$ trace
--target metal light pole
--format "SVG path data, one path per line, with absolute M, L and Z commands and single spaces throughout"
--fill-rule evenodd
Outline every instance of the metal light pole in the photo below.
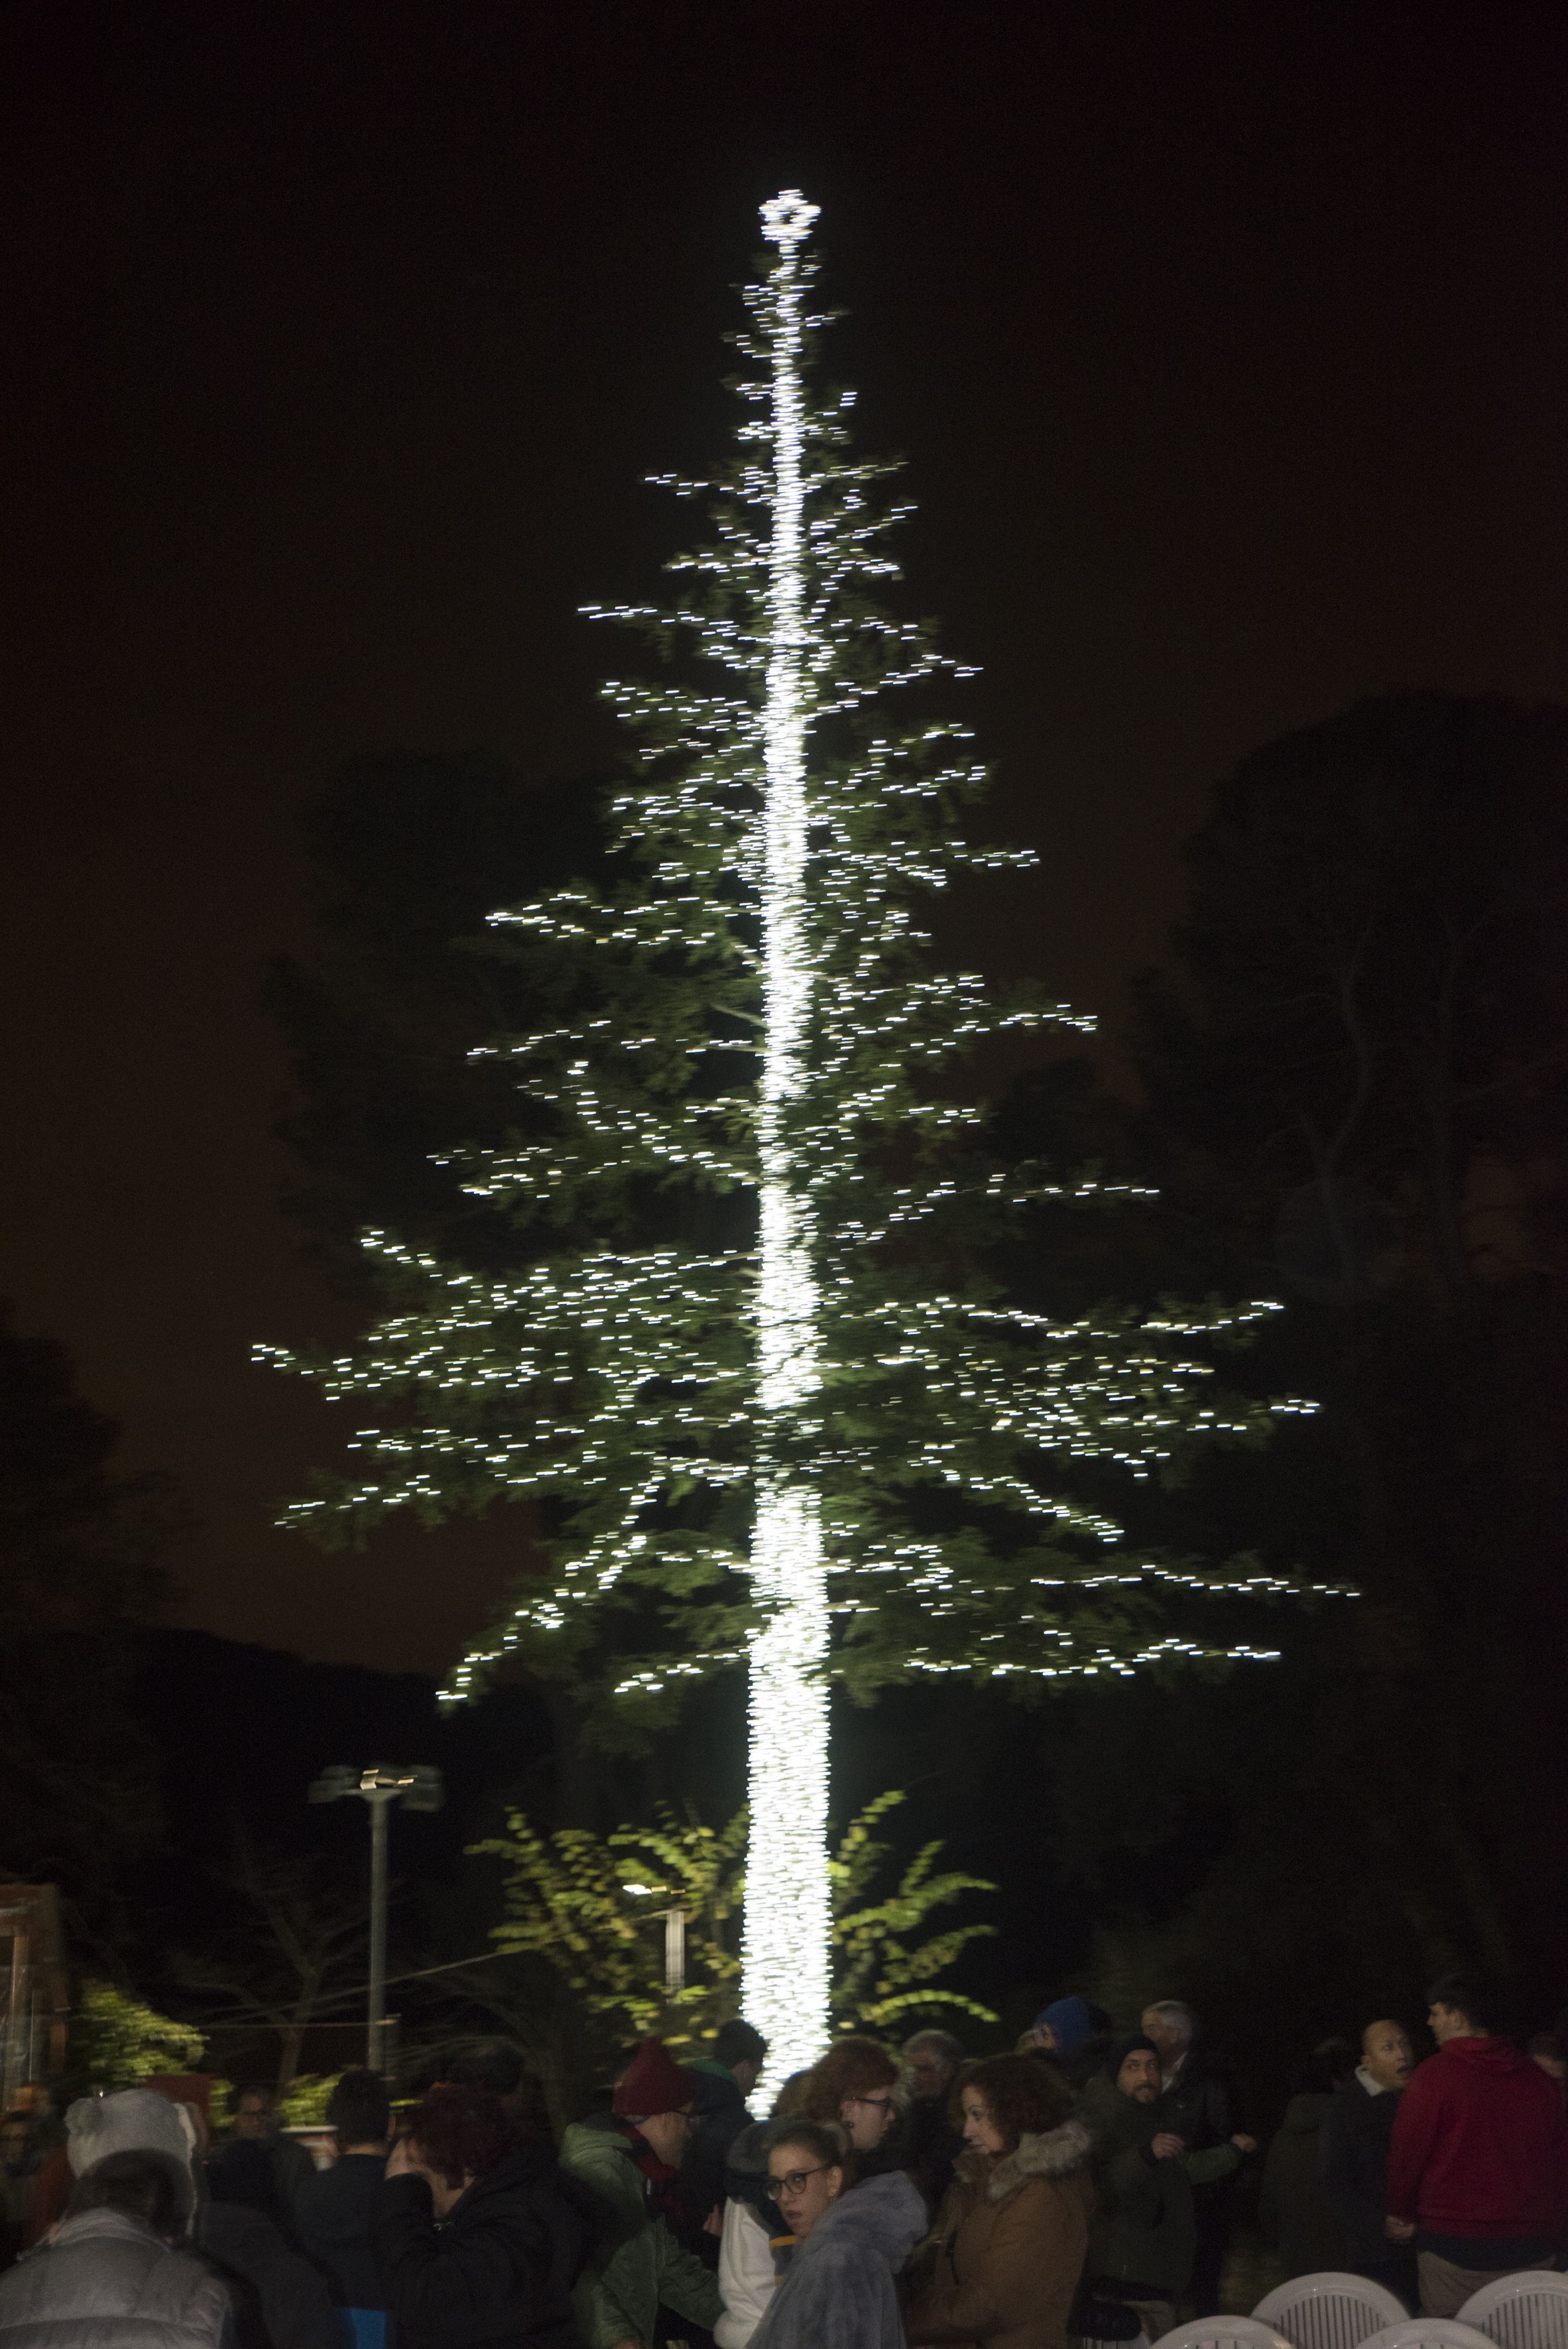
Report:
M 667 1997 L 685 1988 L 687 1910 L 682 1906 L 672 1906 L 666 1909 L 649 1912 L 651 1918 L 662 1918 L 665 1927 L 665 1985 Z M 635 1897 L 657 1898 L 666 1888 L 625 1881 L 622 1889 Z
M 371 1860 L 366 2066 L 374 2072 L 385 2072 L 386 1989 L 388 1868 L 388 1815 L 391 1805 L 401 1800 L 408 1810 L 430 1812 L 440 1808 L 445 1797 L 441 1771 L 431 1765 L 403 1766 L 378 1763 L 357 1773 L 349 1765 L 331 1765 L 310 1785 L 308 1800 L 322 1804 L 356 1794 L 370 1806 Z

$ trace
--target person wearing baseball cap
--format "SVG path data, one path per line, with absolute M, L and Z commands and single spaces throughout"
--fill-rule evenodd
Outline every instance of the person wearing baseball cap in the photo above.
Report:
M 611 2112 L 595 2114 L 566 2129 L 561 2148 L 561 2167 L 593 2191 L 606 2219 L 575 2294 L 576 2315 L 585 2349 L 643 2349 L 653 2338 L 661 2304 L 710 2331 L 723 2307 L 716 2279 L 695 2254 L 680 2247 L 659 2204 L 676 2187 L 681 2159 L 687 2143 L 696 2081 L 657 2038 L 644 2039 L 614 2087 Z

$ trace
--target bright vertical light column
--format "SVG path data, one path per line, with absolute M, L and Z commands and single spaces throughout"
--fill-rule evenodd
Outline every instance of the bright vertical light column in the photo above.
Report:
M 825 1677 L 829 1624 L 820 1508 L 816 1491 L 787 1461 L 776 1439 L 820 1386 L 819 1290 L 810 1209 L 792 1146 L 789 1116 L 806 1093 L 814 976 L 806 910 L 809 802 L 806 770 L 809 630 L 805 556 L 800 248 L 818 210 L 789 191 L 762 207 L 763 233 L 779 252 L 770 276 L 770 440 L 773 489 L 767 616 L 762 885 L 763 1032 L 759 1094 L 759 1238 L 757 1299 L 758 1485 L 752 1544 L 753 1581 L 769 1618 L 752 1642 L 749 1663 L 748 1845 L 743 1941 L 743 2012 L 770 2044 L 757 2103 L 764 2109 L 785 2075 L 815 2061 L 828 2043 L 830 1899 L 827 1859 L 829 1718 Z

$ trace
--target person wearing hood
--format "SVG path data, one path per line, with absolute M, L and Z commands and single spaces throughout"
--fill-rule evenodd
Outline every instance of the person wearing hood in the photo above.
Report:
M 1418 2067 L 1400 2098 L 1391 2134 L 1387 2178 L 1387 2231 L 1394 2241 L 1416 2240 L 1422 2313 L 1450 2317 L 1479 2288 L 1504 2274 L 1551 2264 L 1568 2209 L 1568 2132 L 1561 2095 L 1547 2076 L 1508 2039 L 1497 2034 L 1494 1996 L 1482 1983 L 1456 1973 L 1441 1977 L 1430 1990 L 1428 2024 L 1438 2043 L 1438 2053 Z
M 1037 2058 L 1010 2055 L 973 2064 L 958 2087 L 965 2149 L 939 2213 L 930 2269 L 918 2284 L 907 2323 L 910 2344 L 966 2344 L 980 2349 L 1067 2349 L 1068 2314 L 1085 2262 L 1088 2238 L 1088 2131 L 1076 2116 L 1067 2082 Z
M 549 2143 L 520 2142 L 498 2095 L 483 2088 L 438 2083 L 410 2114 L 407 2134 L 394 2146 L 371 2216 L 372 2243 L 383 2302 L 401 2349 L 573 2349 L 573 2288 L 587 2251 L 591 2222 L 560 2177 Z
M 1347 2246 L 1342 2266 L 1384 2284 L 1413 2309 L 1418 2292 L 1415 2254 L 1410 2244 L 1391 2242 L 1386 2230 L 1387 2155 L 1394 2119 L 1414 2061 L 1409 2038 L 1396 2020 L 1383 2019 L 1368 2024 L 1362 2034 L 1361 2061 L 1352 2075 L 1338 2085 L 1319 2133 L 1321 2179 L 1326 2199 L 1344 2227 Z
M 661 2304 L 710 2331 L 723 2308 L 717 2281 L 695 2254 L 680 2246 L 655 2198 L 676 2183 L 688 2137 L 695 2083 L 690 2072 L 676 2064 L 659 2039 L 645 2039 L 614 2092 L 613 2108 L 567 2128 L 562 2145 L 562 2167 L 593 2195 L 599 2215 L 597 2237 L 574 2293 L 577 2322 L 584 2349 L 640 2349 L 652 2341 Z
M 1078 1995 L 1060 1998 L 1040 2010 L 1015 2052 L 1038 2052 L 1050 2056 L 1074 2089 L 1082 2088 L 1101 2069 L 1112 2039 L 1110 2021 L 1104 2009 Z
M 772 2194 L 792 2235 L 792 2254 L 753 2338 L 757 2349 L 904 2349 L 896 2279 L 927 2225 L 926 2203 L 907 2174 L 894 2168 L 852 2186 L 854 2155 L 844 2146 L 844 2131 L 831 2124 L 802 2120 L 779 2124 L 768 2150 L 768 2172 Z
M 1161 2092 L 1161 2052 L 1152 2038 L 1139 2033 L 1113 2042 L 1101 2073 L 1087 2085 L 1079 2098 L 1078 2116 L 1089 2133 L 1095 2207 L 1090 2222 L 1085 2280 L 1091 2292 L 1133 2310 L 1151 2344 L 1174 2325 L 1176 2302 L 1191 2283 L 1197 2245 L 1191 2172 L 1203 2173 L 1205 2156 L 1185 2156 L 1180 2140 L 1161 2128 L 1156 2109 Z
M 37 2247 L 0 2280 L 0 2349 L 32 2349 L 45 2340 L 64 2349 L 143 2349 L 150 2340 L 160 2349 L 224 2349 L 232 2338 L 230 2293 L 204 2261 L 176 2247 L 189 2222 L 194 2194 L 188 2154 L 181 2147 L 125 2146 L 99 2156 L 82 2170 L 52 2240 Z M 166 2102 L 163 2109 L 178 2127 L 178 2116 Z M 149 2105 L 165 2101 L 147 2095 Z
M 1258 2214 L 1264 2240 L 1278 2251 L 1284 2280 L 1316 2271 L 1346 2270 L 1351 2251 L 1346 2229 L 1324 2190 L 1321 2176 L 1321 2133 L 1339 2084 L 1354 2075 L 1356 2055 L 1347 2041 L 1325 2040 L 1297 2064 L 1287 2107 L 1264 2159 Z
M 203 2326 L 212 2308 L 219 2308 L 224 2342 L 232 2340 L 233 2295 L 209 2263 L 191 2258 L 187 2248 L 198 2209 L 195 2120 L 187 2108 L 147 2088 L 79 2098 L 67 2109 L 65 2156 L 73 2184 L 62 2215 L 46 2240 L 5 2280 L 19 2279 L 68 2241 L 78 2251 L 67 2269 L 38 2268 L 28 2293 L 35 2323 L 69 2323 L 62 2299 L 80 2306 L 84 2318 L 111 2320 L 119 2312 L 114 2303 L 123 2292 L 128 2342 L 147 2337 L 129 2317 L 140 2290 L 182 2298 L 192 2288 L 188 2270 L 196 2266 L 211 2289 L 189 2302 L 192 2321 Z M 176 2271 L 150 2256 L 150 2240 L 160 2247 L 180 2246 L 183 2264 Z M 114 2349 L 112 2323 L 103 2349 Z

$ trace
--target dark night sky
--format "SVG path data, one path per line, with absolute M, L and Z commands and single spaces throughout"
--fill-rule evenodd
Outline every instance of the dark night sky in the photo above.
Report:
M 1117 1022 L 1129 972 L 1153 957 L 1178 893 L 1178 847 L 1225 767 L 1268 737 L 1398 685 L 1568 698 L 1567 17 L 1560 6 L 1057 5 L 720 0 L 91 9 L 15 0 L 5 12 L 8 604 L 1 1291 L 77 1355 L 86 1392 L 124 1422 L 126 1464 L 175 1470 L 201 1519 L 185 1569 L 191 1620 L 320 1655 L 440 1671 L 478 1621 L 511 1540 L 407 1539 L 358 1562 L 325 1561 L 270 1528 L 273 1505 L 335 1441 L 319 1404 L 247 1365 L 255 1337 L 306 1340 L 335 1323 L 273 1202 L 284 1165 L 269 1135 L 284 1071 L 256 1000 L 264 958 L 308 936 L 297 813 L 345 758 L 394 749 L 495 748 L 541 781 L 603 763 L 593 680 L 615 650 L 573 616 L 583 600 L 645 592 L 675 523 L 641 475 L 700 465 L 727 424 L 718 340 L 764 195 L 799 183 L 821 203 L 830 294 L 852 307 L 832 361 L 861 389 L 864 443 L 907 451 L 921 512 L 903 546 L 915 599 L 986 672 L 967 707 L 998 770 L 995 826 L 1040 847 L 1042 873 L 1000 897 L 995 954 Z

